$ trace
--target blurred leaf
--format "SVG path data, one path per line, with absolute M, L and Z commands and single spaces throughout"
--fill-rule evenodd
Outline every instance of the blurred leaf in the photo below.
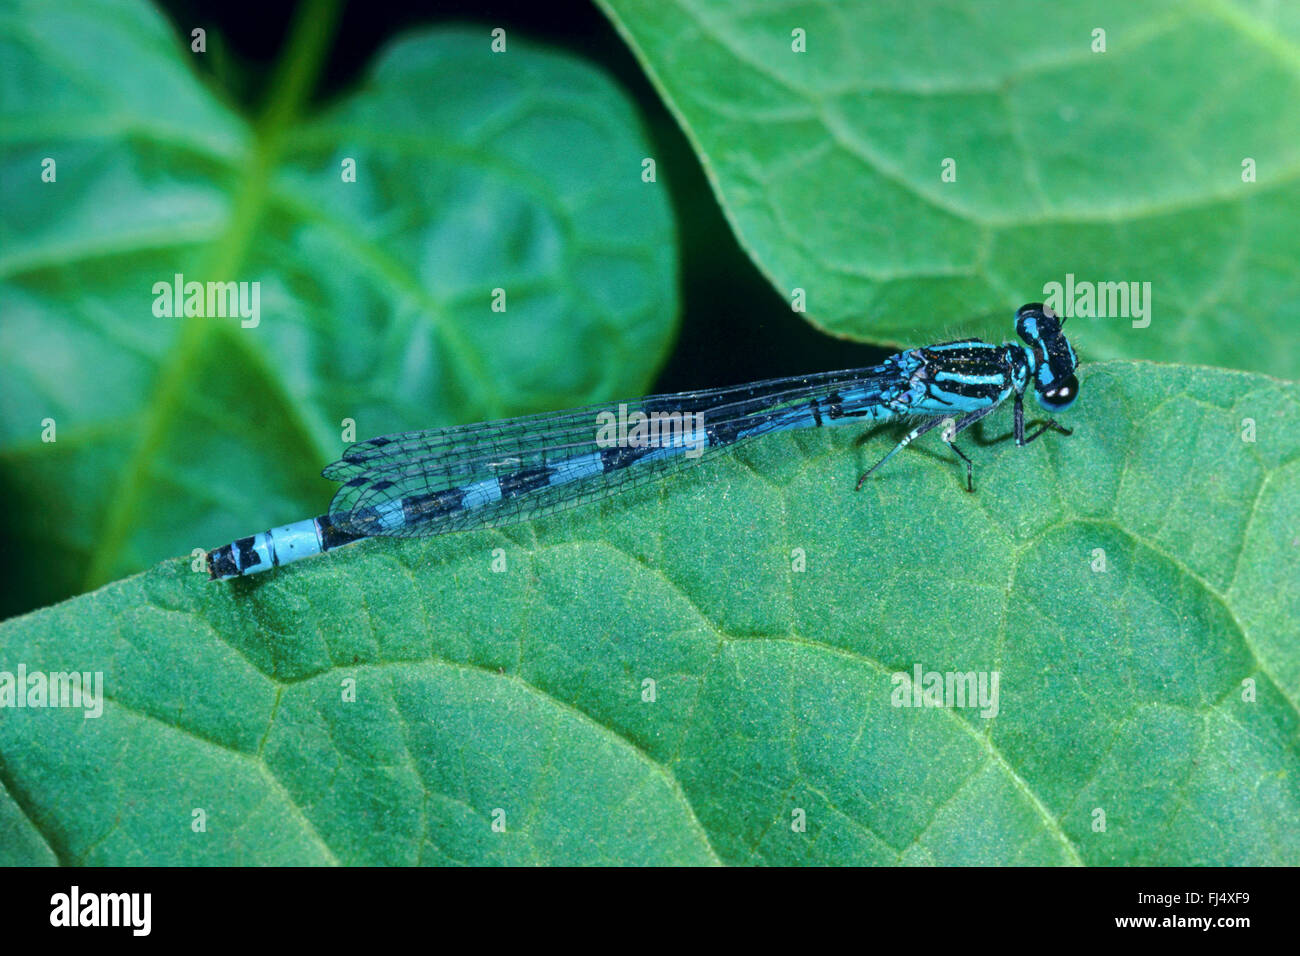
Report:
M 1300 652 L 1294 639 L 1300 620 L 1300 385 L 1230 371 L 1118 362 L 1086 367 L 1072 437 L 1050 435 L 1023 450 L 1004 440 L 1005 409 L 967 449 L 977 463 L 975 496 L 939 442 L 925 438 L 854 495 L 855 477 L 898 433 L 883 427 L 860 449 L 855 428 L 773 436 L 668 481 L 528 526 L 415 541 L 375 540 L 254 578 L 212 585 L 182 560 L 0 627 L 0 670 L 103 670 L 108 704 L 97 720 L 69 710 L 9 710 L 0 722 L 0 828 L 26 827 L 24 840 L 4 841 L 9 862 L 95 863 L 879 863 L 1300 864 Z M 892 707 L 895 672 L 999 672 L 999 710 Z M 207 833 L 190 832 L 193 808 L 207 810 Z M 806 811 L 807 833 L 791 830 L 794 810 Z
M 741 242 L 784 297 L 802 287 L 811 320 L 834 335 L 910 346 L 980 331 L 999 334 L 1006 310 L 1041 298 L 1047 282 L 1151 282 L 1150 327 L 1138 329 L 1124 318 L 1093 318 L 1081 339 L 1087 355 L 1198 362 L 1300 377 L 1300 353 L 1294 347 L 1294 311 L 1300 295 L 1300 110 L 1300 6 L 1228 0 L 1055 4 L 1032 0 L 922 0 L 916 3 L 763 3 L 756 0 L 600 0 L 691 138 Z M 944 160 L 956 160 L 956 181 L 940 179 Z M 1243 183 L 1243 160 L 1255 162 L 1257 182 Z M 806 53 L 793 52 L 794 30 L 805 31 Z M 1097 28 L 1105 30 L 1106 51 L 1092 52 Z
M 607 78 L 578 60 L 533 48 L 511 35 L 507 54 L 492 54 L 487 31 L 429 30 L 391 44 L 360 89 L 322 116 L 295 125 L 291 110 L 254 130 L 197 84 L 186 61 L 191 55 L 157 14 L 141 3 L 6 3 L 0 13 L 0 177 L 4 185 L 0 262 L 0 480 L 6 503 L 6 591 L 0 613 L 49 601 L 176 554 L 323 511 L 332 487 L 316 475 L 340 451 L 343 419 L 355 419 L 356 437 L 568 406 L 646 390 L 673 339 L 676 312 L 676 263 L 670 208 L 660 186 L 641 182 L 641 160 L 650 154 L 631 106 Z M 155 318 L 153 287 L 179 272 L 188 281 L 260 281 L 260 325 L 245 329 L 238 318 Z M 41 183 L 42 158 L 57 160 L 57 183 Z M 342 182 L 342 162 L 356 159 L 357 183 Z M 46 417 L 57 423 L 57 443 L 40 440 Z M 506 290 L 506 312 L 491 310 L 496 288 Z M 292 62 L 288 73 L 299 81 L 310 68 Z

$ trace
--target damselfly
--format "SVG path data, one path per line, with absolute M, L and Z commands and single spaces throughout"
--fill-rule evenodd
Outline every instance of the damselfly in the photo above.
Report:
M 1032 384 L 1040 404 L 1051 413 L 1065 409 L 1077 398 L 1076 354 L 1061 331 L 1062 319 L 1041 304 L 1028 304 L 1016 313 L 1016 331 L 1024 343 L 992 344 L 969 339 L 903 351 L 875 367 L 769 380 L 727 388 L 660 395 L 560 412 L 383 436 L 358 443 L 322 472 L 341 483 L 327 514 L 243 538 L 207 553 L 211 578 L 222 579 L 259 572 L 372 536 L 420 536 L 498 526 L 534 519 L 656 480 L 681 467 L 749 439 L 788 430 L 899 419 L 923 419 L 859 479 L 857 487 L 900 449 L 944 422 L 942 440 L 965 462 L 967 491 L 973 491 L 973 463 L 952 439 L 1012 397 L 1015 444 L 1025 446 L 1050 429 L 1071 434 L 1051 418 L 1026 436 L 1022 398 Z

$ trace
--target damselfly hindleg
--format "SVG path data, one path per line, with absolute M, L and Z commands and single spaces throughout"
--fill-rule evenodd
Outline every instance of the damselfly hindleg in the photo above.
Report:
M 969 413 L 954 421 L 949 418 L 935 418 L 922 423 L 903 437 L 896 446 L 878 462 L 860 476 L 855 490 L 860 490 L 867 478 L 902 448 L 934 428 L 946 422 L 951 422 L 951 427 L 942 433 L 942 440 L 965 462 L 967 474 L 967 491 L 973 493 L 973 464 L 967 455 L 953 443 L 956 435 L 988 415 L 996 409 L 996 404 Z
M 861 475 L 854 490 L 860 490 L 868 477 L 888 461 L 893 455 L 919 437 L 941 424 L 945 419 L 935 418 L 922 423 L 902 438 L 883 458 Z

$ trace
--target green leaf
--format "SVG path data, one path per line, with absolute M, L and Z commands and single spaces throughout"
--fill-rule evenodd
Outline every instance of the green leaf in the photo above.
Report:
M 1291 5 L 1261 5 L 1238 0 L 1060 3 L 1031 0 L 828 4 L 803 0 L 773 6 L 756 0 L 600 0 L 697 148 L 720 202 L 742 243 L 784 297 L 803 288 L 811 320 L 835 335 L 910 346 L 979 331 L 1001 336 L 1009 309 L 1043 298 L 1048 282 L 1150 282 L 1149 328 L 1122 318 L 1092 318 L 1082 344 L 1089 358 L 1142 358 L 1232 366 L 1293 378 L 1300 376 L 1300 353 L 1293 347 L 1294 305 L 1300 295 L 1300 110 L 1300 21 Z M 943 162 L 955 160 L 956 181 L 942 180 Z M 794 30 L 804 30 L 806 53 L 794 52 Z M 1105 30 L 1105 52 L 1093 52 L 1096 29 Z M 1256 181 L 1243 183 L 1244 161 L 1252 160 Z
M 592 66 L 510 37 L 508 53 L 492 54 L 487 30 L 429 30 L 393 42 L 357 91 L 320 116 L 299 122 L 291 104 L 277 100 L 254 129 L 193 78 L 188 53 L 160 15 L 141 3 L 71 2 L 6 4 L 0 16 L 0 170 L 6 197 L 0 212 L 0 466 L 6 495 L 5 553 L 24 556 L 8 566 L 4 613 L 68 595 L 182 552 L 322 511 L 332 488 L 316 474 L 338 452 L 344 419 L 355 421 L 356 437 L 568 406 L 646 390 L 673 339 L 677 310 L 674 231 L 662 187 L 641 181 L 641 162 L 650 152 L 624 94 Z M 179 273 L 188 281 L 260 282 L 260 324 L 245 328 L 239 318 L 156 317 L 154 285 Z M 308 42 L 281 89 L 295 89 L 314 71 Z M 40 181 L 45 156 L 57 161 L 57 182 Z M 54 421 L 56 443 L 41 441 L 44 420 Z M 356 160 L 356 183 L 342 181 L 347 159 Z M 505 312 L 492 310 L 494 289 L 505 291 Z
M 69 709 L 7 710 L 0 721 L 0 826 L 9 862 L 122 863 L 797 863 L 1300 864 L 1300 586 L 1300 386 L 1254 374 L 1116 361 L 1084 367 L 1071 438 L 1051 433 L 1023 450 L 1004 438 L 1011 415 L 1003 409 L 965 447 L 976 463 L 977 494 L 933 435 L 898 456 L 856 495 L 855 476 L 888 448 L 899 430 L 879 427 L 861 448 L 855 428 L 765 438 L 667 481 L 527 526 L 419 540 L 374 540 L 252 579 L 212 585 L 182 560 L 0 627 L 0 671 L 103 671 L 106 703 L 99 719 Z M 997 716 L 969 708 L 894 707 L 895 689 L 916 668 L 1000 674 Z M 195 809 L 206 811 L 206 831 L 192 832 Z

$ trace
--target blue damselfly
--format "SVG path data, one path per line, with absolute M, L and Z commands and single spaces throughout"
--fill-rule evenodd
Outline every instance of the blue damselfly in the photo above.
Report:
M 1051 418 L 1026 436 L 1022 398 L 1032 385 L 1040 404 L 1051 413 L 1063 410 L 1077 398 L 1076 354 L 1061 331 L 1062 319 L 1038 303 L 1023 306 L 1016 314 L 1016 331 L 1024 343 L 994 344 L 968 339 L 906 350 L 873 367 L 768 380 L 734 387 L 660 395 L 552 413 L 377 437 L 356 444 L 322 473 L 342 483 L 327 514 L 240 539 L 207 553 L 211 578 L 222 579 L 259 572 L 369 537 L 427 535 L 507 525 L 541 517 L 664 477 L 670 472 L 748 439 L 789 430 L 901 419 L 922 419 L 884 457 L 859 478 L 857 488 L 900 449 L 945 422 L 942 439 L 965 463 L 968 492 L 974 490 L 972 461 L 952 442 L 955 436 L 1013 398 L 1013 432 L 1017 445 L 1027 445 L 1049 429 L 1071 434 Z

